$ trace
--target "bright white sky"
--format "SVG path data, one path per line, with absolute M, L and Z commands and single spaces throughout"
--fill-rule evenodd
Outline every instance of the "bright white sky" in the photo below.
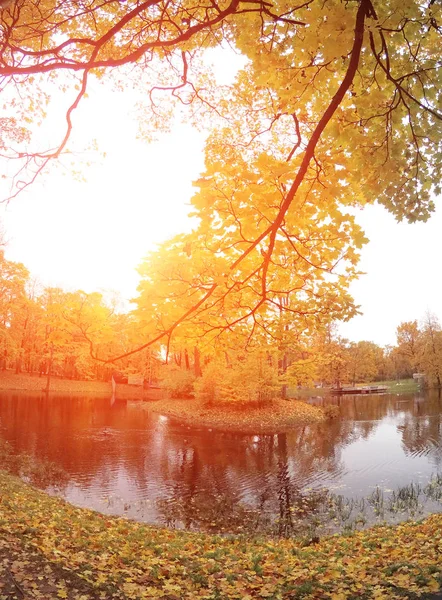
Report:
M 392 215 L 380 206 L 366 207 L 357 219 L 365 230 L 370 241 L 362 251 L 362 259 L 359 266 L 366 274 L 351 286 L 350 290 L 357 304 L 361 305 L 362 315 L 341 326 L 342 335 L 353 340 L 371 340 L 381 345 L 392 344 L 396 342 L 395 329 L 400 322 L 414 320 L 422 320 L 427 310 L 434 313 L 442 323 L 442 279 L 438 265 L 442 256 L 442 199 L 436 200 L 436 211 L 427 223 L 397 223 Z
M 109 102 L 105 109 L 94 114 L 95 120 L 89 131 L 99 139 L 100 149 L 107 151 L 107 157 L 85 170 L 86 181 L 75 180 L 67 169 L 56 169 L 49 176 L 33 185 L 22 195 L 0 209 L 0 217 L 3 221 L 8 242 L 7 258 L 22 262 L 44 284 L 93 291 L 108 289 L 119 291 L 126 299 L 135 296 L 138 276 L 135 270 L 145 255 L 164 239 L 191 227 L 188 204 L 193 192 L 192 182 L 203 168 L 203 138 L 186 127 L 179 127 L 172 137 L 150 145 L 135 140 L 137 129 L 135 121 L 120 114 L 117 119 Z
M 74 181 L 68 166 L 57 170 L 6 206 L 0 204 L 0 219 L 4 224 L 9 242 L 6 253 L 7 259 L 22 262 L 41 283 L 73 290 L 97 291 L 112 290 L 120 292 L 123 298 L 130 299 L 136 295 L 138 276 L 135 270 L 148 251 L 161 241 L 192 227 L 187 215 L 193 190 L 192 184 L 203 168 L 203 136 L 185 126 L 177 126 L 173 133 L 150 145 L 136 140 L 137 125 L 130 98 L 122 94 L 106 94 L 105 101 L 98 85 L 74 117 L 82 128 L 76 130 L 76 147 L 86 146 L 93 138 L 98 138 L 100 150 L 108 152 L 105 160 L 96 162 L 85 171 L 86 182 Z M 371 241 L 362 252 L 361 270 L 368 273 L 350 288 L 364 314 L 341 326 L 341 334 L 352 340 L 371 340 L 382 345 L 395 343 L 395 328 L 402 321 L 422 318 L 428 309 L 442 319 L 442 283 L 438 269 L 441 254 L 442 206 L 427 224 L 398 224 L 382 207 L 369 207 L 357 217 Z

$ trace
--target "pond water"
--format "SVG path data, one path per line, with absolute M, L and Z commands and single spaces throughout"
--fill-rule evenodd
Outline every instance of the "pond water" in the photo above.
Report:
M 423 395 L 370 395 L 308 400 L 316 404 L 338 404 L 341 417 L 320 425 L 298 427 L 288 433 L 271 435 L 241 435 L 188 428 L 149 412 L 149 403 L 117 401 L 113 403 L 107 398 L 28 395 L 3 391 L 0 395 L 0 437 L 8 441 L 15 453 L 26 453 L 43 460 L 48 460 L 61 466 L 66 475 L 49 487 L 49 492 L 62 496 L 74 504 L 153 523 L 217 532 L 259 531 L 278 534 L 315 533 L 367 525 L 377 520 L 393 521 L 442 510 L 442 474 L 442 400 L 438 393 Z

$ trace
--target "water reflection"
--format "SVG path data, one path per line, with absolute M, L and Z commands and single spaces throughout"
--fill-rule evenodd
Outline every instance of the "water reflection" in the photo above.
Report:
M 171 526 L 220 531 L 256 530 L 285 535 L 296 532 L 307 523 L 314 531 L 331 513 L 340 527 L 358 519 L 362 524 L 380 515 L 380 500 L 375 501 L 373 494 L 383 493 L 382 518 L 398 519 L 397 505 L 388 500 L 395 490 L 414 482 L 420 485 L 413 511 L 423 513 L 439 509 L 438 487 L 429 500 L 424 492 L 432 474 L 441 471 L 441 399 L 437 393 L 424 396 L 403 395 L 361 396 L 310 400 L 317 404 L 331 403 L 339 406 L 340 417 L 324 424 L 300 427 L 284 434 L 251 436 L 189 429 L 148 412 L 148 404 L 79 396 L 45 396 L 16 393 L 0 393 L 0 435 L 12 445 L 16 453 L 24 452 L 57 464 L 69 477 L 62 494 L 74 503 L 114 514 L 122 514 L 145 521 L 165 523 Z

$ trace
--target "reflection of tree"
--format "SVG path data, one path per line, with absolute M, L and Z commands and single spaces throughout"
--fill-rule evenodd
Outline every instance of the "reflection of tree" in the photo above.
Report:
M 233 531 L 237 532 L 254 529 L 255 522 L 260 515 L 255 511 L 242 504 L 239 489 L 229 482 L 229 478 L 224 469 L 220 469 L 216 464 L 203 464 L 200 459 L 198 448 L 194 446 L 185 449 L 180 455 L 180 463 L 174 477 L 173 484 L 167 498 L 160 499 L 157 504 L 161 518 L 168 526 L 183 526 L 187 529 L 195 528 L 210 531 Z
M 286 433 L 273 436 L 264 436 L 258 440 L 254 439 L 246 451 L 252 461 L 248 465 L 253 474 L 254 465 L 261 468 L 252 479 L 247 481 L 247 493 L 242 492 L 240 487 L 244 473 L 240 470 L 234 472 L 231 467 L 227 471 L 214 464 L 202 464 L 196 445 L 181 454 L 181 462 L 178 470 L 182 480 L 175 479 L 170 494 L 157 502 L 158 511 L 163 522 L 170 526 L 180 526 L 214 532 L 255 533 L 268 533 L 281 536 L 286 536 L 303 533 L 310 528 L 315 518 L 319 513 L 325 515 L 329 495 L 326 490 L 302 491 L 299 485 L 292 481 L 288 439 Z M 256 449 L 251 454 L 249 449 Z
M 256 437 L 188 430 L 177 426 L 159 425 L 157 418 L 152 419 L 142 408 L 116 403 L 112 406 L 108 398 L 49 397 L 17 395 L 4 395 L 0 407 L 1 422 L 5 424 L 5 435 L 18 451 L 24 451 L 57 463 L 84 489 L 112 489 L 118 476 L 125 481 L 122 487 L 139 490 L 139 496 L 160 499 L 160 511 L 162 519 L 190 528 L 203 526 L 210 530 L 238 530 L 267 527 L 276 515 L 280 520 L 275 526 L 281 534 L 292 528 L 293 515 L 301 514 L 297 507 L 305 505 L 300 490 L 320 472 L 335 476 L 341 468 L 339 462 L 340 448 L 352 438 L 351 425 L 344 421 L 336 421 L 321 427 L 304 426 L 286 435 Z
M 221 531 L 250 531 L 263 530 L 284 535 L 294 531 L 307 511 L 314 512 L 311 494 L 301 492 L 307 478 L 312 476 L 315 469 L 337 472 L 339 468 L 332 442 L 324 443 L 325 437 L 318 434 L 315 428 L 306 426 L 289 435 L 261 436 L 208 435 L 205 431 L 194 433 L 191 446 L 185 451 L 179 451 L 181 460 L 169 474 L 173 482 L 167 497 L 157 503 L 162 520 L 167 524 Z M 321 448 L 326 450 L 326 456 L 321 456 Z M 170 453 L 170 447 L 163 450 Z
M 442 427 L 441 414 L 442 406 L 440 390 L 434 390 L 428 394 L 425 404 L 423 404 L 418 397 L 410 404 L 410 409 L 404 413 L 403 422 L 398 428 L 402 435 L 402 442 L 405 453 L 413 456 L 425 454 L 431 459 L 437 471 L 442 464 Z
M 0 437 L 0 469 L 18 476 L 35 486 L 46 488 L 52 487 L 60 491 L 65 489 L 69 479 L 67 475 L 59 465 L 43 459 L 37 458 L 25 453 L 19 453 L 13 452 L 11 445 Z
M 256 490 L 255 500 L 266 487 L 263 473 L 271 473 L 274 477 L 278 471 L 278 436 L 245 436 L 198 431 L 189 433 L 186 428 L 164 426 L 158 430 L 157 420 L 139 407 L 130 407 L 117 402 L 112 406 L 108 398 L 52 396 L 47 399 L 38 395 L 32 397 L 20 394 L 1 394 L 0 415 L 5 435 L 18 451 L 25 451 L 58 463 L 72 476 L 81 475 L 82 484 L 86 485 L 100 474 L 112 471 L 119 464 L 123 464 L 129 475 L 142 486 L 154 477 L 159 477 L 182 486 L 183 477 L 189 477 L 187 464 L 192 464 L 193 479 L 197 488 L 206 477 L 212 476 L 215 485 L 226 485 L 218 482 L 218 471 L 228 481 L 241 488 L 241 481 L 245 476 L 249 485 Z M 303 482 L 310 481 L 319 470 L 334 475 L 339 471 L 340 448 L 357 437 L 367 435 L 368 430 L 358 425 L 356 434 L 350 421 L 338 419 L 317 427 L 304 426 L 287 434 L 285 454 L 291 481 L 302 487 Z M 195 462 L 197 456 L 199 461 L 199 467 Z
M 277 494 L 279 506 L 279 520 L 278 531 L 280 535 L 288 535 L 293 529 L 292 510 L 292 505 L 291 482 L 289 472 L 289 468 L 287 452 L 287 437 L 284 433 L 277 436 L 278 458 L 277 487 Z
M 80 474 L 84 481 L 92 480 L 96 475 L 115 464 L 120 452 L 118 437 L 112 434 L 112 430 L 126 426 L 128 432 L 137 426 L 136 415 L 128 422 L 120 418 L 126 409 L 124 404 L 117 402 L 111 408 L 108 398 L 54 396 L 47 398 L 39 395 L 27 396 L 20 394 L 2 394 L 0 406 L 0 421 L 3 425 L 3 434 L 17 452 L 24 452 L 58 464 L 73 478 Z
M 12 444 L 17 452 L 25 452 L 58 464 L 85 490 L 92 495 L 111 489 L 133 502 L 133 497 L 152 500 L 148 519 L 159 519 L 172 525 L 216 531 L 267 531 L 284 535 L 297 530 L 306 521 L 322 511 L 325 498 L 320 481 L 338 478 L 343 468 L 341 457 L 342 449 L 359 439 L 366 439 L 384 418 L 400 413 L 402 440 L 407 453 L 426 451 L 438 465 L 442 462 L 442 452 L 439 448 L 442 427 L 440 398 L 432 395 L 424 404 L 412 396 L 353 397 L 322 399 L 321 403 L 339 404 L 340 418 L 315 426 L 304 425 L 285 434 L 252 436 L 195 430 L 161 421 L 138 405 L 114 404 L 107 398 L 49 397 L 2 393 L 0 405 L 1 434 Z

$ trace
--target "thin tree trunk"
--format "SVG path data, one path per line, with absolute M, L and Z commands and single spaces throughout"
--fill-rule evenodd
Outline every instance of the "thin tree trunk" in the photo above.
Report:
M 194 350 L 194 373 L 196 377 L 201 377 L 202 374 L 200 358 L 200 352 L 199 350 L 195 345 Z
M 285 374 L 287 370 L 288 364 L 288 358 L 287 353 L 284 353 L 282 360 L 282 373 Z M 283 384 L 281 388 L 281 396 L 283 400 L 287 399 L 287 392 L 288 386 L 287 384 Z
M 53 358 L 53 344 L 51 344 L 50 352 L 50 356 L 48 366 L 46 383 L 46 387 L 44 391 L 47 393 L 49 392 L 50 388 L 51 375 Z

